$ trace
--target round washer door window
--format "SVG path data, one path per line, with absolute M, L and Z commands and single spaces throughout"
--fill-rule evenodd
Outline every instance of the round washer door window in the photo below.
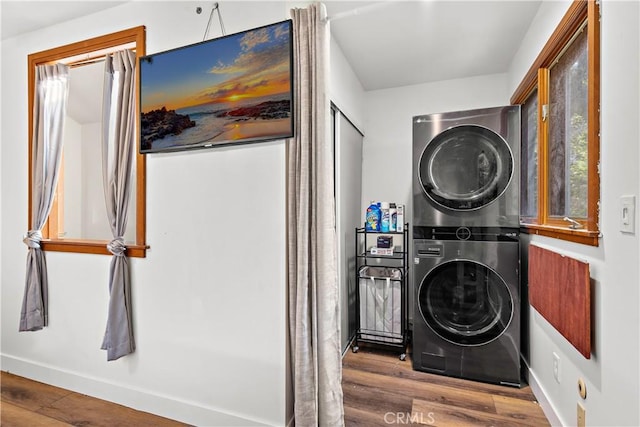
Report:
M 452 210 L 471 210 L 478 209 L 494 201 L 506 190 L 513 172 L 513 157 L 507 142 L 499 135 L 485 127 L 473 125 L 463 125 L 450 128 L 435 136 L 426 146 L 419 161 L 419 180 L 425 194 L 436 204 Z
M 472 346 L 485 344 L 499 337 L 506 329 L 511 321 L 514 308 L 512 297 L 506 284 L 499 275 L 487 266 L 473 261 L 457 260 L 443 263 L 434 268 L 423 280 L 418 291 L 419 307 L 423 319 L 432 330 L 442 338 L 455 344 Z

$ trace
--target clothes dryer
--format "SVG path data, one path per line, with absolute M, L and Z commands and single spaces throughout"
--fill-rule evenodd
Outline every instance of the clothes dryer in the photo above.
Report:
M 520 130 L 520 106 L 506 106 L 482 109 L 417 116 L 413 118 L 413 226 L 484 226 L 517 227 L 519 223 L 519 180 Z
M 412 359 L 414 369 L 444 375 L 493 383 L 521 386 L 520 343 L 519 241 L 517 228 L 491 228 L 445 227 L 429 229 L 429 239 L 414 239 L 414 282 L 415 286 L 413 334 L 412 339 Z

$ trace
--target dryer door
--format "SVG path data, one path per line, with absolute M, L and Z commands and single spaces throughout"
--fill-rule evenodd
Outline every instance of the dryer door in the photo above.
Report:
M 418 292 L 418 305 L 423 319 L 434 332 L 447 341 L 461 345 L 481 345 L 492 341 L 500 336 L 507 328 L 511 321 L 514 309 L 513 299 L 506 284 L 498 274 L 490 268 L 477 262 L 466 260 L 456 260 L 439 264 L 423 279 Z
M 506 190 L 513 173 L 513 157 L 507 142 L 498 134 L 484 127 L 475 125 L 462 125 L 449 128 L 435 136 L 426 146 L 419 161 L 419 181 L 425 194 L 435 203 L 447 209 L 465 211 L 478 209 L 494 201 Z

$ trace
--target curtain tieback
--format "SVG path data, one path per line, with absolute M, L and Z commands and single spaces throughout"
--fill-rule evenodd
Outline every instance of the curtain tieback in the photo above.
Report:
M 42 239 L 42 234 L 40 230 L 31 230 L 27 232 L 27 233 L 23 238 L 23 242 L 30 248 L 41 248 L 40 243 Z
M 107 244 L 107 248 L 113 255 L 118 256 L 124 256 L 126 249 L 127 249 L 123 238 L 119 237 L 114 239 Z

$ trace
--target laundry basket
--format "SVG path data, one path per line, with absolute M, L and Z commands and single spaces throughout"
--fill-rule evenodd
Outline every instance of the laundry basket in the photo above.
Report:
M 359 286 L 359 317 L 360 321 L 359 332 L 360 338 L 364 340 L 400 344 L 404 342 L 404 332 L 402 328 L 402 278 L 402 269 L 391 267 L 369 266 L 365 265 L 361 267 L 358 274 Z

